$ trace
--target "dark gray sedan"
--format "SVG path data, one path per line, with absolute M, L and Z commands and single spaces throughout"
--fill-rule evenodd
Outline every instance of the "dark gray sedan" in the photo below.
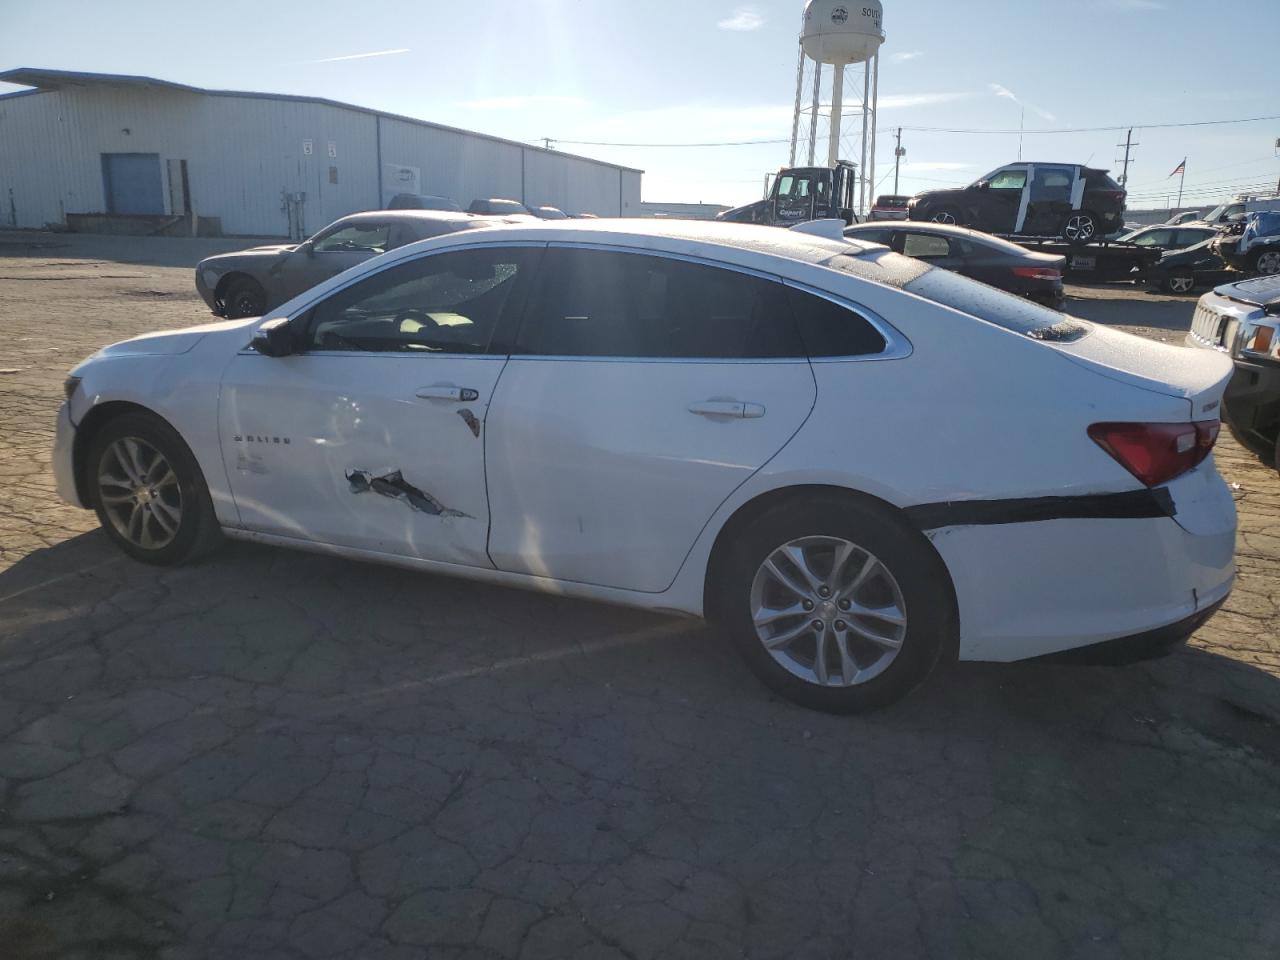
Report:
M 462 230 L 504 223 L 503 219 L 460 212 L 428 210 L 397 210 L 356 213 L 334 222 L 301 244 L 280 244 L 257 247 L 206 258 L 196 266 L 195 279 L 197 290 L 216 315 L 229 318 L 258 316 L 331 277 L 376 256 L 409 243 Z
M 876 223 L 856 224 L 844 230 L 844 235 L 855 239 L 885 244 L 896 252 L 963 275 L 1035 301 L 1054 309 L 1060 309 L 1063 302 L 1063 275 L 1066 263 L 1065 257 L 1032 251 L 1003 239 L 962 227 L 937 223 L 921 222 Z

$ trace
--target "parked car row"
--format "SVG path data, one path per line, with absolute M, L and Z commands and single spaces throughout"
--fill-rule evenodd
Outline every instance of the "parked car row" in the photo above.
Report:
M 1235 214 L 1230 221 L 1201 241 L 1187 248 L 1171 250 L 1145 271 L 1143 278 L 1149 287 L 1168 293 L 1189 294 L 1199 287 L 1214 286 L 1243 279 L 1256 274 L 1266 276 L 1280 274 L 1280 212 L 1255 212 L 1247 215 Z
M 1057 654 L 1128 659 L 1157 654 L 1190 634 L 1224 602 L 1234 582 L 1235 504 L 1211 457 L 1231 361 L 1215 350 L 1190 351 L 1075 320 L 930 264 L 934 250 L 1010 263 L 1026 254 L 946 224 L 870 225 L 914 259 L 858 235 L 828 239 L 759 226 L 672 221 L 483 220 L 453 210 L 362 213 L 270 261 L 282 274 L 331 252 L 366 258 L 255 318 L 163 332 L 106 347 L 69 373 L 52 458 L 59 495 L 96 513 L 108 537 L 129 556 L 158 565 L 192 561 L 229 537 L 711 619 L 765 684 L 799 704 L 830 711 L 868 710 L 901 697 L 946 659 L 1005 661 Z M 433 239 L 392 249 L 391 228 L 430 222 Z

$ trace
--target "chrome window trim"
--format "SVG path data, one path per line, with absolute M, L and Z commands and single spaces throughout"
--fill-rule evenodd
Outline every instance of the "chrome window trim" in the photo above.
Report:
M 547 244 L 548 249 L 579 249 L 651 256 L 722 269 L 786 286 L 817 296 L 856 313 L 872 325 L 886 341 L 886 348 L 879 353 L 828 357 L 801 356 L 769 358 L 692 357 L 608 356 L 557 355 L 512 353 L 511 360 L 653 363 L 744 364 L 777 364 L 845 362 L 902 359 L 912 354 L 912 345 L 900 332 L 875 312 L 857 303 L 784 276 L 707 257 L 617 244 L 571 241 L 556 241 Z

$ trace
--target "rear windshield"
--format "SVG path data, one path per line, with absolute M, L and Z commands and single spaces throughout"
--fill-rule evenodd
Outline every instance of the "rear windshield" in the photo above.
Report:
M 943 269 L 931 267 L 919 261 L 889 252 L 858 255 L 838 255 L 829 259 L 825 265 L 873 282 L 891 285 L 943 306 L 949 307 L 1033 339 L 1068 342 L 1080 339 L 1090 330 L 1087 324 L 1025 299 Z

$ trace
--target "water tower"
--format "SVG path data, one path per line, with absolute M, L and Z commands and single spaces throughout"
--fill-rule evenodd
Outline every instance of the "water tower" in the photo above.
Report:
M 840 157 L 845 75 L 851 65 L 863 63 L 863 91 L 859 105 L 862 113 L 859 212 L 865 211 L 869 182 L 874 186 L 876 110 L 878 95 L 879 50 L 885 38 L 882 26 L 882 5 L 880 0 L 859 0 L 855 3 L 838 0 L 808 0 L 805 6 L 799 41 L 799 55 L 790 165 L 798 163 L 797 151 L 807 146 L 808 165 L 814 165 L 818 135 L 818 121 L 824 107 L 821 98 L 823 65 L 831 65 L 828 153 L 828 166 L 834 166 Z M 804 105 L 804 93 L 811 75 L 811 103 Z M 808 116 L 808 136 L 804 136 L 801 120 Z

